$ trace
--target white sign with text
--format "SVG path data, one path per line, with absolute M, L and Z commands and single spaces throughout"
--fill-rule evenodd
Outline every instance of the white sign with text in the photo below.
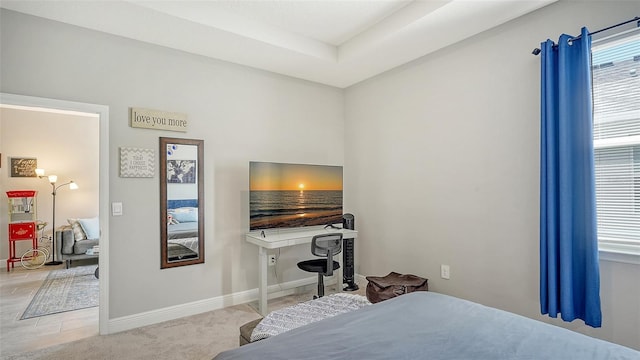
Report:
M 187 115 L 182 113 L 176 113 L 157 110 L 138 108 L 130 108 L 130 126 L 136 128 L 140 128 L 186 132 L 188 127 Z
M 146 178 L 154 176 L 155 170 L 155 152 L 151 149 L 147 149 L 124 147 L 120 147 L 120 177 Z

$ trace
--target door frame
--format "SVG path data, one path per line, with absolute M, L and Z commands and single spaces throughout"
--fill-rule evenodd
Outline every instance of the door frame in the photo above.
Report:
M 109 106 L 46 98 L 4 93 L 0 93 L 0 104 L 26 107 L 31 108 L 51 109 L 78 112 L 98 115 L 99 122 L 99 220 L 101 225 L 99 267 L 100 267 L 99 286 L 100 291 L 99 298 L 99 334 L 104 335 L 109 334 L 109 215 Z

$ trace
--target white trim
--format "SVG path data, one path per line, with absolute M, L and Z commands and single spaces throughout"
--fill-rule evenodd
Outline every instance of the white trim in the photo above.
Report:
M 227 307 L 246 303 L 258 300 L 258 288 L 243 291 L 221 296 L 168 307 L 113 319 L 109 320 L 108 333 L 112 333 L 124 331 L 140 327 L 194 315 Z M 269 298 L 277 298 L 295 293 L 296 288 L 317 283 L 317 277 L 309 277 L 302 279 L 268 286 L 269 294 Z M 336 284 L 333 279 L 325 283 L 328 285 Z
M 609 48 L 617 45 L 621 42 L 618 38 L 622 37 L 633 36 L 635 32 L 640 32 L 640 27 L 636 27 L 631 29 L 630 29 L 616 33 L 611 35 L 596 39 L 592 41 L 592 49 L 601 50 Z M 623 39 L 622 41 L 627 41 L 627 39 Z
M 640 265 L 640 253 L 625 252 L 608 249 L 601 244 L 600 243 L 599 256 L 599 260 L 632 264 Z
M 600 237 L 598 245 L 599 249 L 599 258 L 602 260 L 633 264 L 640 264 L 640 245 L 632 241 L 628 241 L 617 239 L 612 239 L 604 237 Z
M 99 326 L 99 332 L 103 335 L 108 334 L 109 309 L 109 209 L 108 201 L 109 197 L 109 106 L 85 103 L 4 93 L 0 93 L 0 104 L 38 108 L 42 110 L 53 109 L 58 110 L 97 114 L 99 119 L 99 219 L 101 226 L 100 253 L 99 261 L 100 273 L 99 285 L 100 289 Z

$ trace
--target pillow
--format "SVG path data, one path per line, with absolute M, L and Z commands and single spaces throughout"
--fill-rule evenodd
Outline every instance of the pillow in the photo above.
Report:
M 74 249 L 73 249 L 76 241 L 75 238 L 75 234 L 70 235 L 72 236 L 72 241 L 64 241 L 64 235 L 60 233 L 60 238 L 57 239 L 58 242 L 61 243 L 61 253 L 64 254 L 73 254 Z M 64 225 L 57 230 L 59 231 L 72 230 L 72 226 L 68 225 Z M 82 231 L 81 228 L 80 231 Z
M 93 217 L 95 218 L 79 219 L 77 220 L 81 225 L 86 235 L 87 239 L 100 239 L 100 234 L 99 221 L 98 217 Z
M 193 207 L 184 207 L 182 208 L 173 209 L 170 213 L 172 216 L 172 218 L 180 223 L 187 222 L 198 222 L 198 209 Z
M 67 220 L 69 224 L 70 224 L 74 234 L 74 240 L 76 241 L 88 239 L 82 227 L 77 218 L 71 218 Z

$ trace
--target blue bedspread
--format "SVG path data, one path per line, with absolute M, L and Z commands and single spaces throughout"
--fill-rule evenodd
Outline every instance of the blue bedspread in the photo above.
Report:
M 178 239 L 198 237 L 199 231 L 197 222 L 186 222 L 182 223 L 168 225 L 167 236 L 168 234 L 168 239 Z
M 628 348 L 580 334 L 569 330 L 475 303 L 432 292 L 414 292 L 348 313 L 313 323 L 270 338 L 219 354 L 215 360 L 248 359 L 386 359 L 573 359 L 579 360 L 594 359 L 640 359 L 640 352 Z

